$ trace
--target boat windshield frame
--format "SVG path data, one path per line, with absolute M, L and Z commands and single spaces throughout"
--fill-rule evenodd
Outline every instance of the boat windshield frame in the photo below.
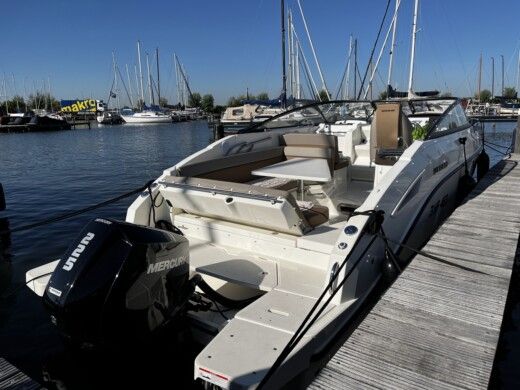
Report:
M 291 124 L 286 126 L 270 127 L 266 127 L 267 124 L 294 113 L 308 109 L 314 109 L 321 117 L 320 122 L 311 125 L 317 126 L 322 123 L 329 124 L 333 124 L 337 121 L 330 121 L 320 107 L 326 106 L 351 104 L 372 106 L 371 102 L 367 100 L 330 100 L 332 101 L 320 102 L 315 102 L 293 108 L 283 112 L 261 122 L 256 123 L 243 129 L 238 130 L 237 134 L 261 132 L 268 132 L 268 131 L 294 127 L 305 125 L 303 124 Z M 368 120 L 373 114 L 373 112 L 363 119 Z M 352 117 L 352 120 L 356 120 L 357 118 Z

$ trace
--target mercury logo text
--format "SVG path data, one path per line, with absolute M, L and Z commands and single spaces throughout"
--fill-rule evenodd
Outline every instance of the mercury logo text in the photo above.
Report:
M 161 261 L 153 264 L 149 264 L 147 271 L 147 274 L 158 272 L 165 270 L 168 270 L 179 266 L 186 263 L 189 257 L 185 256 L 181 256 L 181 257 L 168 260 Z

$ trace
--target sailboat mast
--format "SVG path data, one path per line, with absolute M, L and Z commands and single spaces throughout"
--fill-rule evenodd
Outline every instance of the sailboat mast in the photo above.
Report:
M 149 98 L 150 99 L 149 101 L 153 104 L 152 86 L 152 82 L 150 70 L 149 61 L 149 55 L 150 54 L 146 53 L 146 58 L 147 72 L 148 80 Z
M 330 96 L 323 75 L 315 50 L 310 34 L 303 11 L 300 1 L 301 0 L 297 0 L 297 4 L 298 4 L 304 25 L 314 59 L 316 63 L 318 71 L 322 84 L 322 88 L 325 92 L 328 100 L 329 99 L 330 101 Z
M 395 40 L 396 36 L 397 20 L 397 15 L 400 4 L 400 0 L 396 0 L 395 16 L 394 19 L 392 30 L 392 39 L 390 51 L 389 65 L 387 83 L 387 99 L 390 97 L 391 79 L 392 78 L 393 64 L 394 53 L 396 45 Z
M 411 53 L 410 60 L 410 69 L 408 87 L 408 98 L 411 98 L 413 93 L 412 91 L 413 83 L 414 61 L 415 53 L 416 38 L 417 28 L 417 22 L 418 14 L 419 0 L 415 0 L 414 13 L 413 25 L 412 36 Z
M 156 51 L 156 57 L 157 75 L 157 86 L 158 102 L 159 107 L 161 104 L 160 86 L 160 82 L 159 63 L 159 51 L 157 46 Z
M 495 81 L 494 80 L 495 73 L 494 68 L 494 57 L 491 57 L 492 63 L 492 71 L 491 94 L 492 98 L 494 98 L 495 97 L 494 92 Z
M 358 92 L 357 91 L 357 75 L 358 71 L 357 54 L 357 37 L 354 42 L 354 85 L 353 83 L 354 91 L 354 97 L 357 101 Z
M 294 31 L 294 27 L 292 24 L 291 29 L 291 31 L 293 35 L 293 40 L 295 55 L 295 65 L 296 93 L 296 97 L 297 99 L 301 99 L 300 75 L 300 70 L 299 51 L 295 41 Z
M 501 96 L 504 96 L 504 61 L 504 57 L 505 56 L 501 55 Z
M 479 63 L 479 67 L 478 84 L 478 93 L 477 97 L 480 103 L 481 89 L 482 71 L 482 52 L 480 55 Z
M 15 78 L 14 73 L 12 73 L 12 77 L 13 85 L 14 96 L 17 96 L 17 92 Z M 19 101 L 19 99 L 16 99 L 17 112 L 20 112 Z
M 130 106 L 133 106 L 132 99 L 133 92 L 132 91 L 130 75 L 128 65 L 129 64 L 125 64 L 126 71 L 129 88 L 129 99 Z
M 136 95 L 138 98 L 139 94 L 139 81 L 137 69 L 137 66 L 134 62 L 134 69 L 136 85 Z M 139 99 L 140 98 L 136 99 L 139 100 Z
M 520 93 L 519 88 L 520 90 L 520 48 L 519 50 L 518 60 L 517 71 L 517 76 L 516 89 L 517 93 Z
M 353 39 L 352 35 L 350 35 L 349 40 L 349 51 L 348 56 L 346 73 L 345 78 L 344 89 L 342 98 L 346 100 L 347 99 L 349 98 L 349 91 L 350 71 L 351 61 L 353 46 Z
M 113 83 L 114 87 L 114 90 L 116 95 L 117 101 L 117 109 L 121 108 L 120 107 L 119 100 L 119 95 L 117 85 L 117 72 L 116 67 L 115 54 L 113 50 L 112 52 L 113 65 L 114 79 Z M 112 91 L 110 91 L 111 96 L 112 95 Z
M 142 71 L 141 60 L 140 45 L 140 41 L 137 42 L 138 58 L 139 74 L 140 80 L 140 84 L 141 100 L 141 104 L 144 105 L 144 98 L 143 79 Z
M 180 105 L 182 105 L 181 99 L 180 88 L 180 84 L 178 68 L 176 57 L 176 55 L 174 52 L 173 57 L 173 61 L 175 69 L 176 81 L 177 96 L 179 104 Z
M 287 94 L 286 85 L 286 64 L 285 41 L 285 1 L 281 0 L 281 34 L 282 42 L 281 40 L 282 58 L 282 93 L 281 102 L 282 108 L 286 108 L 286 92 Z
M 51 95 L 51 91 L 50 76 L 47 77 L 48 86 L 48 90 L 49 106 L 49 111 L 52 112 L 52 106 Z
M 290 32 L 291 20 L 291 12 L 289 8 L 288 10 L 287 25 L 287 31 L 288 53 L 288 76 L 289 92 L 289 96 L 293 95 L 294 94 L 293 83 L 293 67 L 292 44 Z

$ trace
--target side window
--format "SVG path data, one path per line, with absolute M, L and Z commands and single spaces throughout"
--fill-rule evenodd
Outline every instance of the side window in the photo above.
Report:
M 468 121 L 464 111 L 460 104 L 458 104 L 452 108 L 436 126 L 434 133 L 440 133 L 453 130 L 468 124 Z

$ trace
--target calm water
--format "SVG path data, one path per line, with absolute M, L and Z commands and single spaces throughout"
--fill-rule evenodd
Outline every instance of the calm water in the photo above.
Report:
M 93 204 L 131 190 L 160 175 L 163 170 L 188 155 L 206 146 L 212 134 L 204 121 L 160 125 L 132 126 L 128 125 L 49 133 L 0 134 L 0 181 L 4 186 L 8 208 L 4 213 L 0 212 L 0 231 L 6 226 L 15 227 Z M 0 300 L 0 355 L 23 369 L 36 379 L 42 380 L 43 376 L 66 384 L 66 388 L 101 387 L 101 379 L 94 376 L 93 371 L 112 375 L 114 381 L 130 377 L 132 381 L 149 381 L 151 377 L 160 378 L 157 383 L 181 383 L 178 377 L 172 378 L 175 370 L 173 363 L 179 359 L 188 365 L 182 368 L 188 384 L 192 374 L 192 359 L 185 355 L 191 351 L 173 351 L 161 343 L 145 353 L 133 357 L 134 367 L 115 369 L 113 361 L 96 357 L 90 359 L 71 355 L 66 352 L 39 300 L 28 288 L 22 287 L 8 297 Z M 0 296 L 23 283 L 26 270 L 59 257 L 85 224 L 94 217 L 102 216 L 124 219 L 126 209 L 133 199 L 128 199 L 67 221 L 0 238 Z M 500 357 L 498 377 L 507 381 L 520 361 L 520 305 L 515 301 L 506 320 L 510 326 L 505 330 L 506 348 Z M 513 123 L 488 123 L 486 127 L 487 140 L 500 145 L 510 145 Z M 498 161 L 500 157 L 498 153 L 488 149 L 492 162 Z M 158 359 L 159 354 L 170 354 L 168 361 Z

